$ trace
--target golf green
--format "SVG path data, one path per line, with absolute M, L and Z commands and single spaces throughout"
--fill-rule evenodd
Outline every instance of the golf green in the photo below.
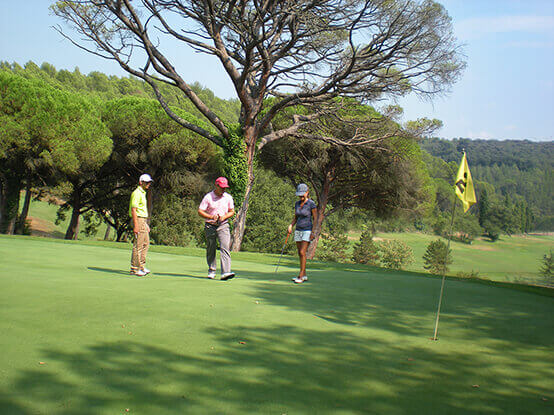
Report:
M 238 277 L 227 282 L 205 279 L 206 265 L 200 251 L 189 256 L 150 251 L 148 265 L 153 275 L 141 279 L 128 274 L 130 250 L 105 246 L 23 237 L 0 237 L 0 414 L 15 414 L 441 414 L 554 414 L 554 298 L 550 289 L 536 289 L 536 293 L 471 281 L 447 280 L 438 341 L 431 341 L 441 279 L 415 273 L 401 272 L 359 266 L 318 263 L 309 264 L 309 282 L 296 286 L 289 281 L 296 271 L 295 258 L 286 258 L 275 275 L 276 256 L 240 253 L 234 256 L 233 268 Z

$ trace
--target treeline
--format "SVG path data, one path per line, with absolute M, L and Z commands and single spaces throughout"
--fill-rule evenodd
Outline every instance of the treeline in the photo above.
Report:
M 96 72 L 85 75 L 78 71 L 57 70 L 47 62 L 39 66 L 30 61 L 24 66 L 2 62 L 0 66 L 0 215 L 0 233 L 29 233 L 27 219 L 31 198 L 53 197 L 63 202 L 58 211 L 58 219 L 70 218 L 65 238 L 76 239 L 80 232 L 95 234 L 102 223 L 106 223 L 115 239 L 122 242 L 129 235 L 128 200 L 140 173 L 147 172 L 156 177 L 150 201 L 154 212 L 151 235 L 154 243 L 185 246 L 190 243 L 202 245 L 204 237 L 196 209 L 203 194 L 212 189 L 213 180 L 222 173 L 223 151 L 205 139 L 181 128 L 167 116 L 153 96 L 151 88 L 133 77 L 121 78 Z M 252 193 L 247 227 L 242 247 L 246 250 L 278 252 L 282 245 L 282 235 L 274 229 L 285 229 L 291 218 L 294 201 L 294 186 L 259 165 L 256 174 L 256 184 Z M 220 100 L 208 89 L 195 83 L 194 91 L 229 123 L 237 122 L 240 109 L 237 100 Z M 180 116 L 206 129 L 210 129 L 196 109 L 173 89 L 160 84 L 170 98 L 169 103 Z M 25 191 L 24 202 L 20 205 L 20 191 Z
M 151 234 L 157 243 L 183 245 L 192 241 L 201 245 L 203 237 L 196 213 L 196 205 L 202 194 L 210 189 L 212 180 L 223 171 L 224 152 L 205 139 L 181 128 L 166 116 L 145 84 L 133 78 L 108 77 L 96 71 L 86 76 L 77 71 L 58 71 L 48 63 L 38 66 L 31 62 L 24 66 L 2 63 L 0 72 L 1 112 L 3 124 L 0 158 L 2 165 L 0 209 L 1 215 L 0 227 L 3 232 L 24 233 L 30 198 L 47 193 L 64 201 L 58 216 L 72 215 L 65 238 L 77 238 L 80 229 L 92 234 L 103 221 L 114 229 L 118 240 L 123 240 L 129 231 L 127 211 L 128 196 L 141 172 L 150 172 L 156 179 L 152 200 L 154 215 Z M 319 203 L 321 214 L 319 225 L 336 233 L 345 231 L 370 217 L 381 218 L 394 216 L 397 209 L 406 209 L 413 216 L 427 209 L 429 204 L 428 176 L 421 162 L 421 152 L 412 139 L 395 138 L 384 144 L 379 151 L 363 150 L 347 151 L 331 144 L 292 141 L 267 145 L 267 157 L 261 157 L 256 167 L 256 183 L 251 197 L 243 248 L 271 252 L 280 251 L 282 234 L 274 229 L 285 229 L 291 218 L 294 198 L 293 184 L 302 181 L 312 183 L 313 196 Z M 235 122 L 239 113 L 237 102 L 220 100 L 207 89 L 196 84 L 197 93 L 213 107 L 219 107 L 229 123 Z M 168 102 L 181 117 L 208 130 L 209 126 L 188 102 L 177 94 Z M 19 207 L 19 193 L 23 189 L 27 190 L 23 208 Z M 344 127 L 329 125 L 336 134 L 344 134 Z M 312 159 L 308 161 L 301 159 L 307 155 Z
M 25 233 L 30 199 L 48 194 L 64 201 L 58 212 L 60 218 L 71 216 L 65 238 L 75 239 L 81 231 L 94 234 L 102 223 L 107 223 L 118 240 L 124 240 L 129 232 L 128 198 L 140 173 L 149 172 L 156 180 L 150 203 L 153 207 L 152 238 L 157 243 L 172 245 L 203 244 L 203 235 L 196 212 L 201 195 L 211 189 L 213 179 L 222 173 L 225 153 L 212 143 L 180 127 L 164 113 L 148 85 L 132 77 L 121 78 L 96 72 L 85 75 L 75 71 L 58 70 L 46 63 L 39 66 L 31 62 L 23 66 L 0 62 L 0 232 Z M 500 233 L 517 233 L 552 229 L 552 215 L 549 197 L 552 193 L 552 143 L 520 143 L 525 150 L 520 150 L 516 143 L 479 141 L 425 139 L 419 147 L 413 139 L 391 138 L 378 150 L 342 148 L 326 143 L 287 138 L 266 146 L 257 160 L 255 185 L 251 197 L 242 249 L 279 253 L 283 242 L 283 233 L 291 219 L 295 184 L 301 181 L 312 184 L 312 197 L 318 202 L 323 242 L 318 250 L 321 258 L 345 258 L 340 251 L 346 248 L 344 233 L 351 229 L 390 230 L 417 230 L 446 236 L 454 194 L 452 188 L 463 146 L 467 151 L 480 202 L 466 215 L 458 209 L 454 224 L 456 238 L 469 243 L 476 237 L 484 234 L 495 240 Z M 208 130 L 210 126 L 190 102 L 172 88 L 160 84 L 169 98 L 168 103 L 183 118 Z M 241 112 L 237 100 L 220 100 L 208 89 L 196 84 L 195 91 L 229 123 L 236 123 Z M 333 134 L 345 134 L 343 126 L 329 125 Z M 19 205 L 19 194 L 26 189 L 23 207 Z
M 509 141 L 460 139 L 449 140 L 430 138 L 421 141 L 421 147 L 431 155 L 440 159 L 448 165 L 455 165 L 459 162 L 463 149 L 467 154 L 471 171 L 476 184 L 476 189 L 480 203 L 473 211 L 478 215 L 481 225 L 488 223 L 492 235 L 500 231 L 506 233 L 522 233 L 532 231 L 552 231 L 554 227 L 554 216 L 552 198 L 554 191 L 554 142 Z M 440 176 L 438 171 L 432 172 L 433 177 Z
M 47 193 L 64 201 L 58 213 L 62 217 L 70 210 L 71 219 L 65 239 L 76 239 L 79 232 L 80 216 L 84 217 L 87 232 L 93 232 L 100 223 L 107 222 L 116 232 L 118 241 L 124 238 L 129 229 L 128 212 L 128 197 L 141 173 L 147 171 L 156 177 L 159 195 L 152 199 L 162 210 L 169 202 L 164 195 L 180 195 L 186 200 L 206 189 L 207 176 L 217 170 L 218 154 L 210 142 L 196 139 L 193 134 L 181 128 L 167 117 L 156 101 L 143 97 L 127 96 L 108 100 L 82 93 L 76 93 L 51 84 L 37 76 L 26 76 L 6 70 L 0 72 L 0 130 L 2 137 L 0 144 L 1 173 L 0 228 L 5 233 L 24 233 L 30 197 Z M 180 116 L 199 125 L 204 122 L 179 108 L 174 108 Z M 157 228 L 158 240 L 172 243 L 162 226 Z M 26 190 L 25 202 L 19 214 L 19 194 L 22 189 Z M 186 231 L 173 243 L 186 243 Z

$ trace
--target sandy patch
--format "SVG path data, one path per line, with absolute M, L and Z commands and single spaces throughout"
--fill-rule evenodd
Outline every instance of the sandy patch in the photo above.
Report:
M 55 229 L 51 222 L 43 219 L 30 216 L 27 217 L 28 221 L 30 221 L 31 233 L 32 236 L 37 236 L 54 238 L 58 237 L 56 234 Z
M 472 250 L 473 249 L 484 251 L 496 251 L 497 249 L 493 247 L 487 246 L 471 246 Z

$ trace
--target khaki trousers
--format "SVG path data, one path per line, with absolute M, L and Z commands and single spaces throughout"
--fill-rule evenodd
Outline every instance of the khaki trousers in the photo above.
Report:
M 213 225 L 205 222 L 205 231 L 207 244 L 206 257 L 209 270 L 215 272 L 216 270 L 216 258 L 217 240 L 219 240 L 220 250 L 220 255 L 221 273 L 223 274 L 231 272 L 230 240 L 230 233 L 229 224 L 227 223 L 220 225 Z
M 131 271 L 136 271 L 144 268 L 146 261 L 146 256 L 148 251 L 149 245 L 149 234 L 147 224 L 147 218 L 138 217 L 138 223 L 139 233 L 134 238 L 131 261 Z

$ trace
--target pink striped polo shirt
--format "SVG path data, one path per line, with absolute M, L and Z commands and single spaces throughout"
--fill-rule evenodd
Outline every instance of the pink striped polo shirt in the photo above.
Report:
M 210 215 L 218 214 L 220 216 L 227 214 L 230 210 L 234 209 L 234 202 L 231 194 L 225 193 L 220 197 L 217 196 L 213 190 L 205 195 L 200 204 L 199 209 L 204 211 Z M 205 222 L 213 224 L 215 223 L 212 219 L 205 219 Z M 219 223 L 222 224 L 228 222 L 226 221 Z

